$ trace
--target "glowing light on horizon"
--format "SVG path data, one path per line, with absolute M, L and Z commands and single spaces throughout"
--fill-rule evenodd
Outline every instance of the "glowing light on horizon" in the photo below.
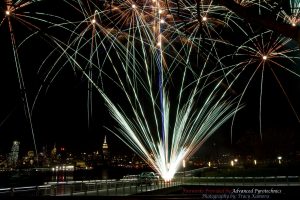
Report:
M 230 163 L 233 168 L 234 165 L 234 161 L 232 160 L 231 159 Z
M 278 163 L 281 164 L 282 162 L 282 156 L 278 156 L 277 159 L 278 159 Z

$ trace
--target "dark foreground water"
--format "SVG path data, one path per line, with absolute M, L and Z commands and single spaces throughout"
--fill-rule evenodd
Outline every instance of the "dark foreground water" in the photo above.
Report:
M 32 169 L 26 169 L 10 171 L 0 171 L 0 188 L 11 187 L 30 186 L 37 185 L 41 185 L 47 182 L 56 181 L 54 182 L 69 181 L 92 180 L 97 180 L 102 179 L 100 180 L 113 179 L 121 179 L 124 175 L 133 174 L 139 174 L 142 170 L 124 168 L 114 167 L 99 167 L 99 168 L 88 170 L 63 171 L 44 171 Z

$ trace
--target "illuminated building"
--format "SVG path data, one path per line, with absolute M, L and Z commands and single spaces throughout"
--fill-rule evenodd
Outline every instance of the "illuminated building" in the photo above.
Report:
M 11 149 L 11 153 L 9 155 L 8 163 L 10 167 L 15 167 L 17 166 L 18 158 L 19 150 L 19 146 L 20 142 L 18 141 L 13 141 L 13 144 Z
M 105 134 L 103 145 L 102 146 L 103 160 L 106 161 L 109 159 L 109 151 L 107 142 L 106 137 L 106 136 Z

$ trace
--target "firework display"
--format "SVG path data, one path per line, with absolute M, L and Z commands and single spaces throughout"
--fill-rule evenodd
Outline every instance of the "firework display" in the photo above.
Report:
M 52 1 L 21 1 L 5 0 L 3 8 L 3 18 L 0 25 L 1 30 L 8 26 L 15 65 L 18 73 L 20 89 L 23 93 L 25 111 L 31 125 L 32 135 L 35 144 L 31 117 L 34 106 L 45 85 L 40 86 L 32 103 L 28 102 L 18 51 L 35 37 L 43 38 L 50 47 L 46 57 L 42 57 L 38 72 L 43 81 L 49 83 L 46 87 L 51 87 L 51 84 L 65 67 L 71 67 L 75 73 L 80 73 L 87 81 L 87 108 L 89 122 L 93 111 L 93 97 L 95 90 L 102 96 L 111 115 L 116 123 L 115 128 L 107 128 L 124 142 L 166 180 L 171 180 L 180 167 L 183 160 L 193 155 L 214 132 L 231 117 L 233 117 L 232 126 L 236 115 L 243 106 L 244 97 L 255 76 L 259 76 L 259 115 L 261 128 L 262 103 L 265 73 L 271 73 L 278 84 L 298 121 L 299 117 L 279 77 L 278 67 L 293 76 L 299 77 L 296 66 L 299 58 L 298 45 L 292 38 L 283 37 L 280 32 L 264 28 L 245 22 L 241 15 L 233 11 L 220 1 L 208 0 L 135 0 L 62 0 L 53 12 L 49 7 L 45 13 L 38 10 L 43 4 L 58 5 Z M 232 3 L 250 9 L 258 16 L 262 16 L 266 13 L 273 13 L 274 21 L 297 27 L 298 19 L 298 1 L 291 1 L 283 6 L 281 1 L 237 0 Z M 19 26 L 17 22 L 27 28 L 29 32 L 20 43 L 16 42 L 17 34 L 14 30 L 14 25 Z

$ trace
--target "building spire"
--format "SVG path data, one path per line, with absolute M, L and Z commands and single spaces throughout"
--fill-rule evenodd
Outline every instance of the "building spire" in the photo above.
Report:
M 106 139 L 106 135 L 105 135 L 103 144 L 107 144 Z
M 102 146 L 103 159 L 106 160 L 110 159 L 109 158 L 109 153 L 107 141 L 106 136 L 105 134 L 104 140 Z

